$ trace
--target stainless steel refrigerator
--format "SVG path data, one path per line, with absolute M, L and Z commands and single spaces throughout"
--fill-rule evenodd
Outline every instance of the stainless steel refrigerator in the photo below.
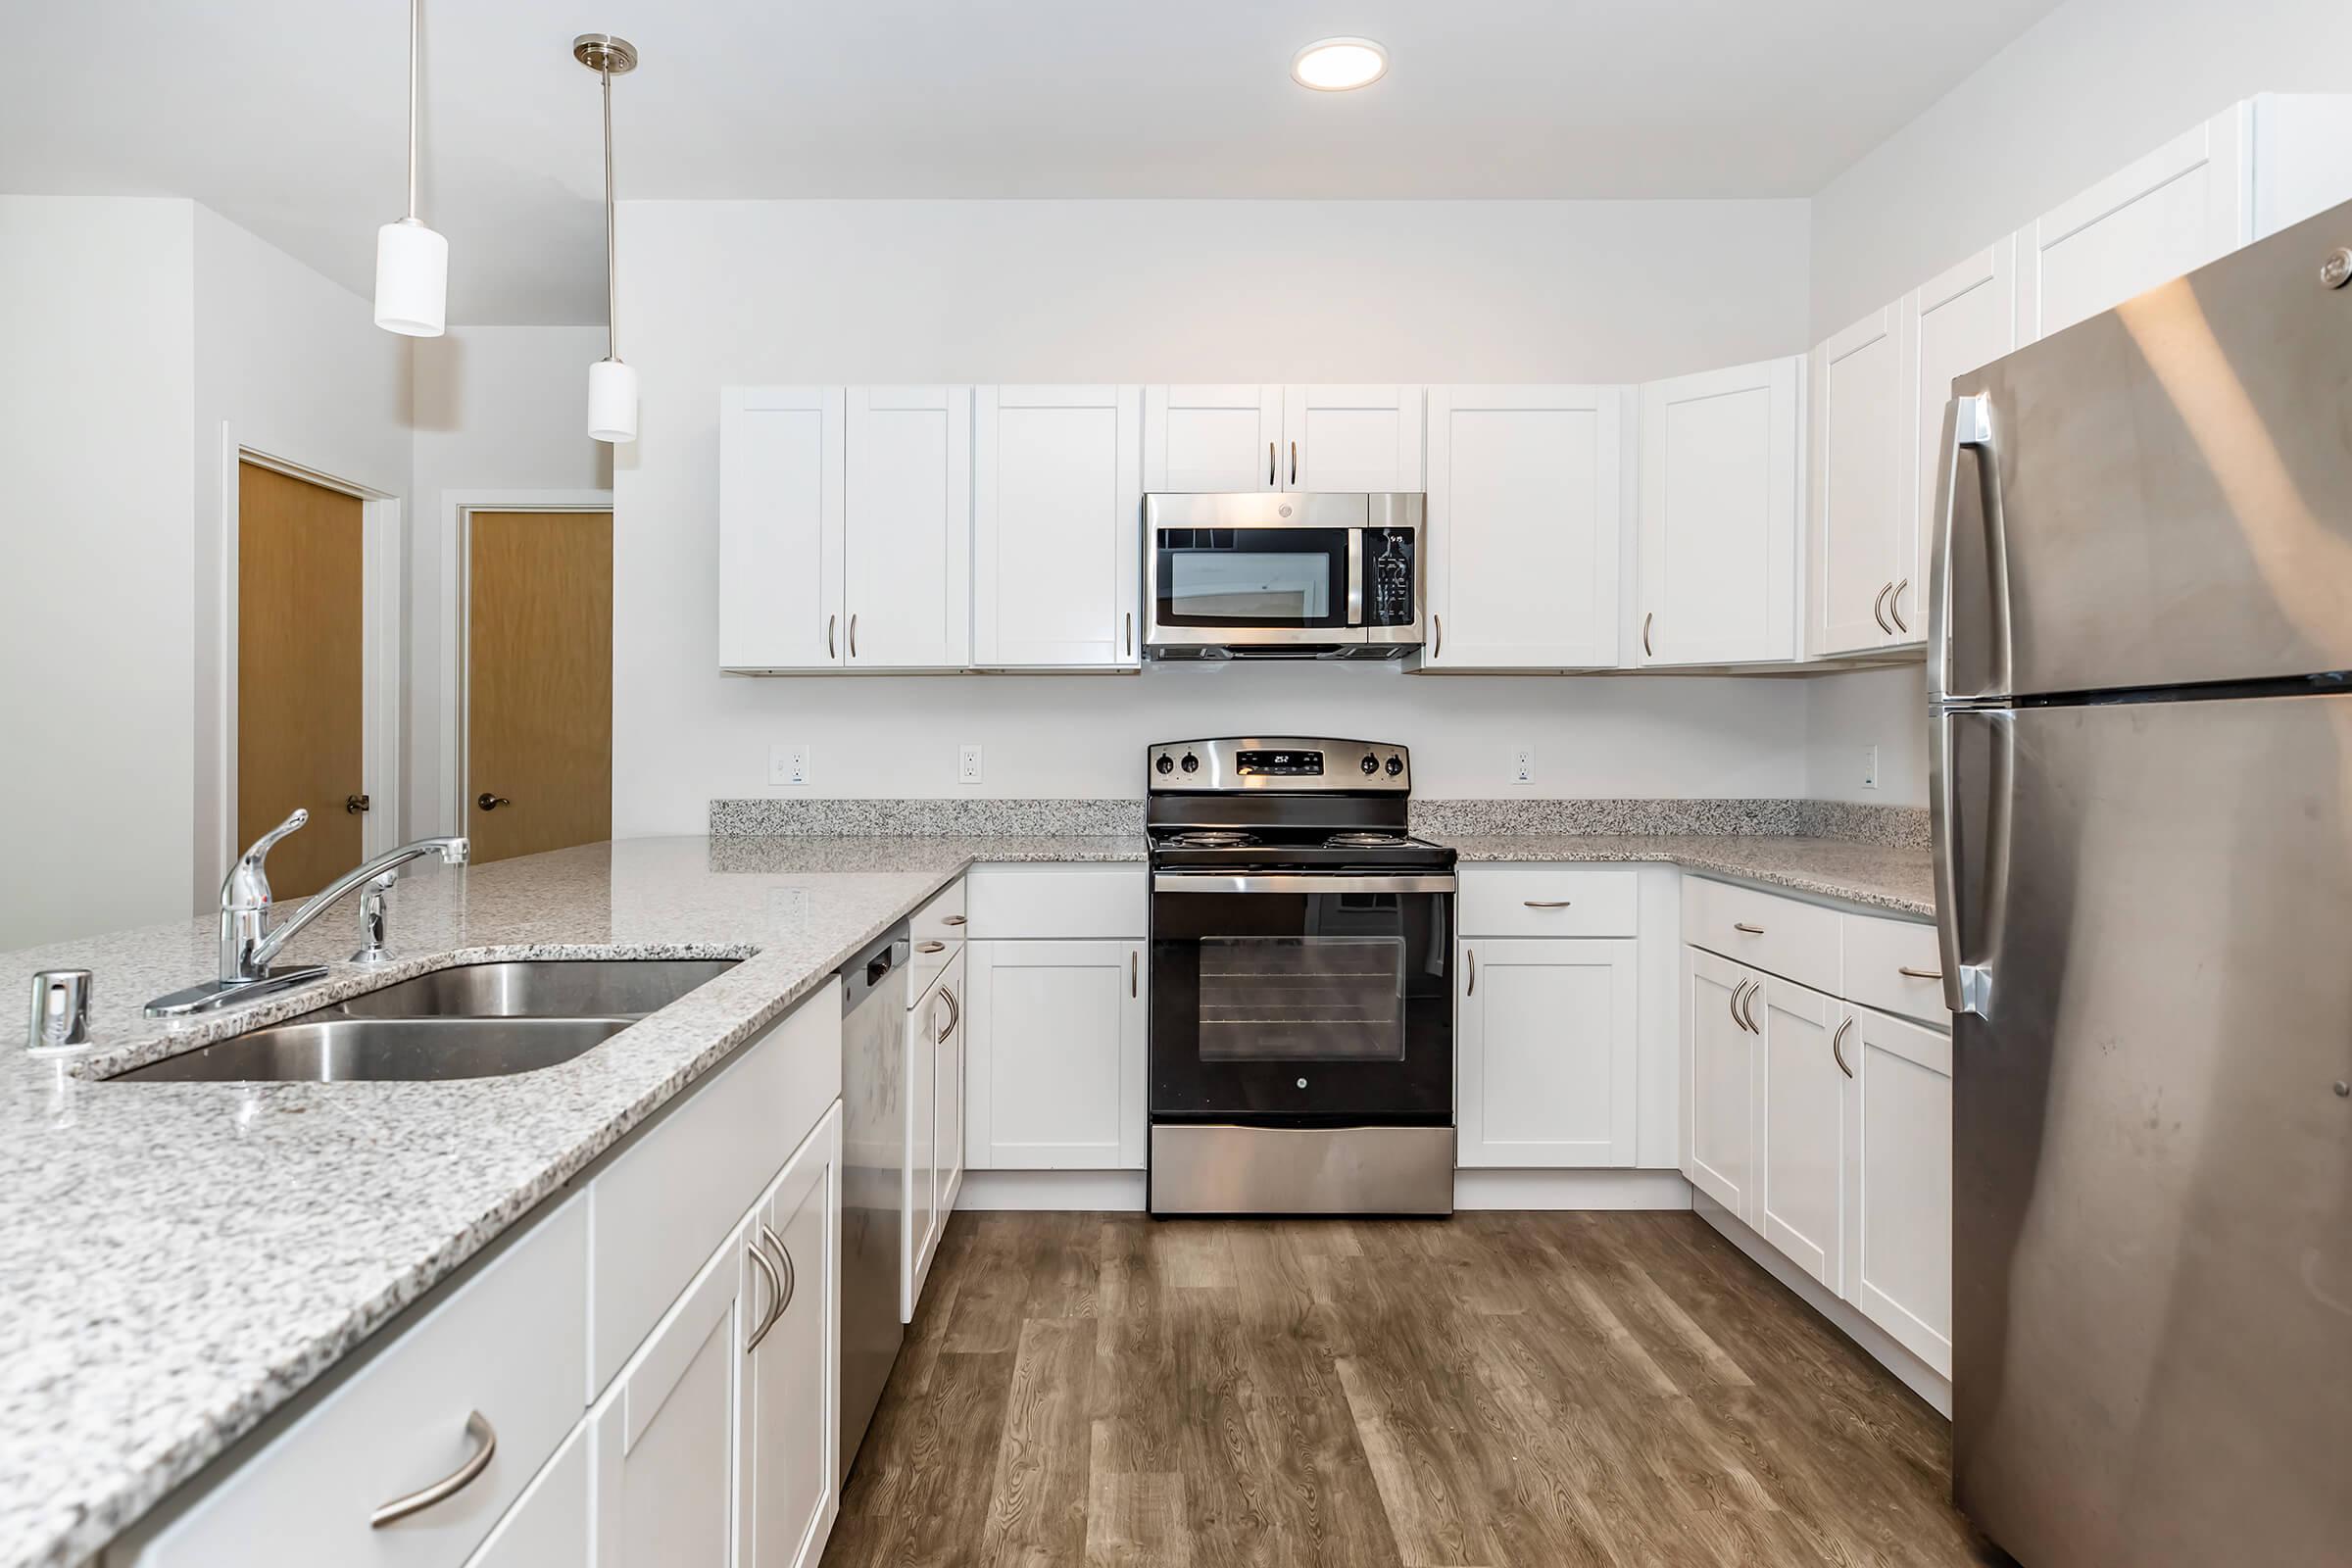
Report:
M 2347 205 L 1961 378 L 1948 411 L 1929 649 L 1936 863 L 1946 1003 L 1954 1009 L 1954 1483 L 1958 1507 L 2028 1568 L 2352 1563 L 2352 290 L 2341 286 L 2352 224 Z

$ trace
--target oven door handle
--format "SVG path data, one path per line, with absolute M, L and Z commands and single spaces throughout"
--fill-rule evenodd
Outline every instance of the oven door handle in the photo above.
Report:
M 1296 874 L 1241 874 L 1178 872 L 1157 872 L 1152 877 L 1153 893 L 1207 894 L 1291 893 L 1301 894 L 1392 893 L 1446 894 L 1455 892 L 1458 883 L 1453 875 L 1421 874 L 1409 875 L 1352 874 L 1323 875 Z

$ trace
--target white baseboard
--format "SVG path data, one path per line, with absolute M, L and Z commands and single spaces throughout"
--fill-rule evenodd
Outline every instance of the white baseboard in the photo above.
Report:
M 1091 1211 L 1141 1212 L 1146 1205 L 1146 1177 L 1143 1171 L 1113 1170 L 966 1170 L 955 1208 L 969 1211 Z
M 1709 1224 L 1886 1368 L 1947 1420 L 1951 1416 L 1951 1383 L 1845 1301 L 1806 1274 L 1725 1206 L 1702 1192 L 1693 1192 L 1694 1208 Z
M 1456 1210 L 1683 1210 L 1691 1207 L 1692 1188 L 1679 1171 L 1631 1169 L 1457 1169 L 1454 1186 Z

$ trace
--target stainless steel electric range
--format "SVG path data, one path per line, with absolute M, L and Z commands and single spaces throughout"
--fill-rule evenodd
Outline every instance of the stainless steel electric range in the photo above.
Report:
M 1157 744 L 1147 752 L 1152 940 L 1150 1209 L 1154 1213 L 1450 1213 L 1454 1160 L 1452 1005 L 1454 851 L 1408 835 L 1410 759 L 1404 747 L 1359 741 L 1266 736 Z

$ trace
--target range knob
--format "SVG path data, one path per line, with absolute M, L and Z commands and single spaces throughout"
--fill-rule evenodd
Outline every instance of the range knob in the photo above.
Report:
M 1154 764 L 1156 770 L 1159 774 L 1164 775 L 1171 773 L 1174 769 L 1175 764 L 1172 758 L 1162 753 L 1156 760 Z
M 1184 771 L 1189 774 L 1197 772 L 1200 766 L 1200 761 L 1196 755 L 1188 753 L 1182 760 L 1181 766 Z
M 1394 777 L 1401 774 L 1404 769 L 1404 764 L 1400 757 L 1393 755 L 1387 760 L 1386 770 L 1389 776 Z
M 1361 760 L 1361 771 L 1368 776 L 1376 774 L 1379 770 L 1380 765 L 1376 758 L 1367 754 Z

